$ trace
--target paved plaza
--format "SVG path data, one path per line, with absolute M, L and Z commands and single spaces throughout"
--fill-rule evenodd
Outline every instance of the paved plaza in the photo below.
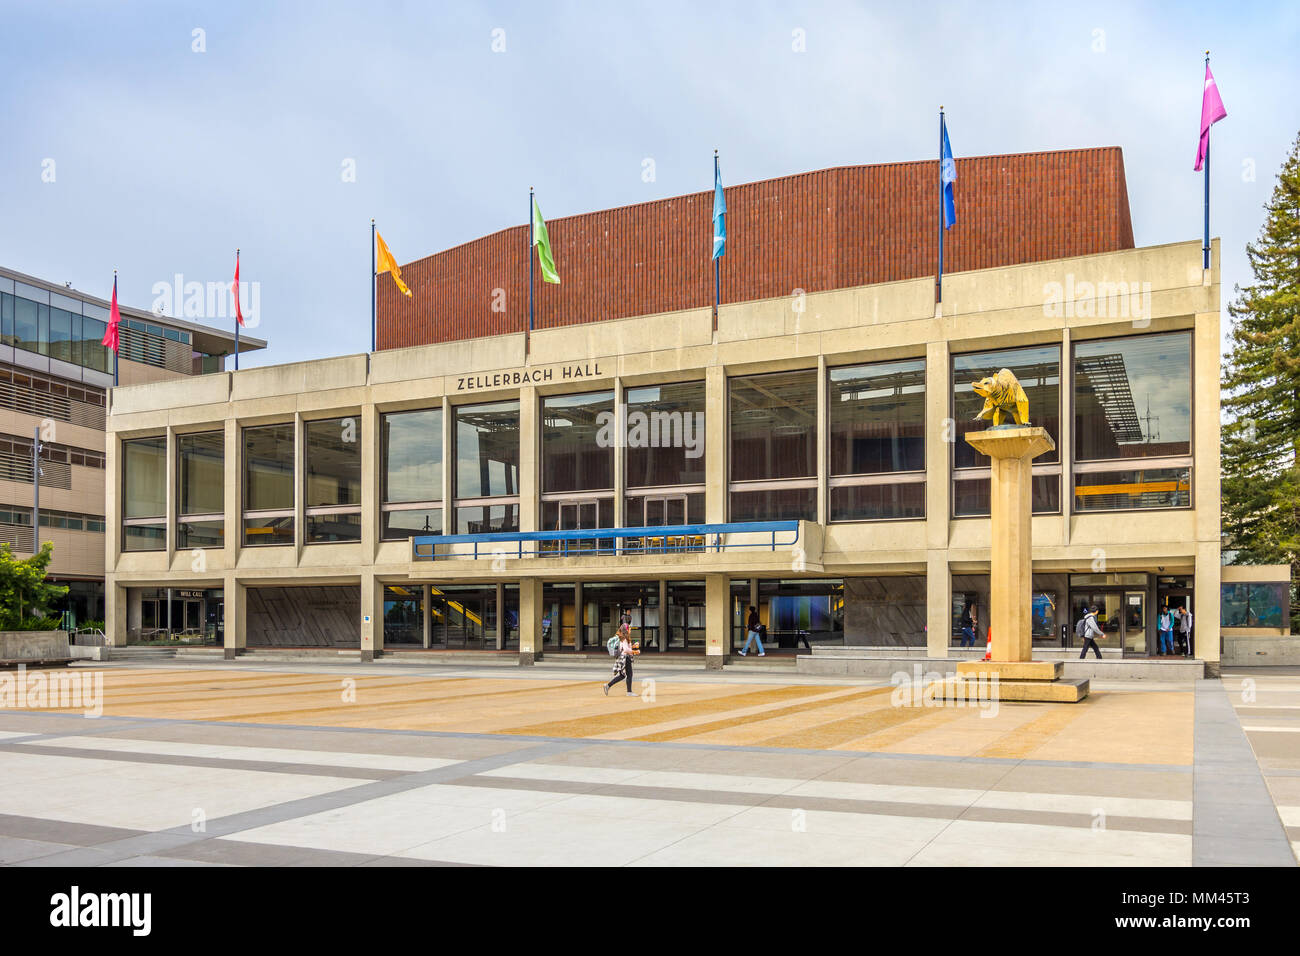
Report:
M 428 663 L 194 663 L 81 665 L 78 675 L 102 674 L 102 716 L 87 720 L 80 708 L 0 710 L 0 862 L 10 865 L 1011 865 L 1295 865 L 1300 843 L 1300 670 L 1228 671 L 1222 681 L 1104 683 L 1082 705 L 1001 703 L 996 709 L 938 707 L 906 702 L 892 683 L 735 668 L 720 675 L 694 667 L 651 666 L 638 673 L 639 697 L 600 694 L 607 667 L 550 661 L 533 668 Z

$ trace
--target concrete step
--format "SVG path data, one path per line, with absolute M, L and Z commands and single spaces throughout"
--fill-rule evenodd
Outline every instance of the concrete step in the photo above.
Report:
M 818 654 L 798 658 L 798 674 L 866 677 L 889 680 L 899 673 L 913 679 L 918 671 L 927 678 L 931 675 L 946 677 L 954 675 L 958 664 L 972 658 L 928 658 L 913 656 L 887 658 L 871 656 Z M 1133 680 L 1191 681 L 1205 678 L 1205 662 L 1198 659 L 1174 658 L 1154 659 L 1134 658 L 1096 659 L 1092 656 L 1084 661 L 1072 656 L 1063 660 L 1063 678 L 1074 680 L 1124 681 Z M 1041 660 L 1061 660 L 1044 654 Z
M 172 647 L 125 646 L 109 648 L 108 659 L 113 661 L 132 660 L 162 660 L 175 658 L 177 649 Z

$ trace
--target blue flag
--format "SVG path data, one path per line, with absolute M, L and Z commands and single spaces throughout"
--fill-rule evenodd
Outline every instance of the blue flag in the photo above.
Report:
M 726 226 L 725 222 L 726 210 L 726 204 L 720 177 L 720 171 L 715 157 L 715 190 L 713 212 L 713 246 L 712 259 L 716 260 L 725 254 L 726 242 Z
M 956 221 L 955 211 L 954 184 L 957 178 L 956 168 L 946 128 L 946 123 L 941 120 L 942 131 L 941 181 L 943 196 L 943 220 L 945 229 L 950 228 Z

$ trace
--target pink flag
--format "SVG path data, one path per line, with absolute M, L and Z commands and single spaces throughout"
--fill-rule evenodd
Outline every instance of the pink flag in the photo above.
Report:
M 242 310 L 239 297 L 239 250 L 237 250 L 237 256 L 232 289 L 236 311 L 237 323 L 241 326 L 245 325 L 244 319 L 242 315 Z
M 120 314 L 117 299 L 117 281 L 115 277 L 111 303 L 110 319 L 101 343 L 102 345 L 111 349 L 116 353 L 119 348 L 119 336 Z
M 1210 127 L 1227 115 L 1207 60 L 1205 76 L 1200 129 L 1200 136 L 1194 171 L 1200 171 L 1208 151 Z

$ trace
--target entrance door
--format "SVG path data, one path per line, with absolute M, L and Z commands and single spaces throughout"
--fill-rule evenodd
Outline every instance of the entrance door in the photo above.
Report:
M 644 526 L 649 527 L 680 526 L 686 524 L 687 502 L 685 494 L 672 495 L 648 496 L 644 499 Z M 665 550 L 671 547 L 680 547 L 679 539 L 669 539 L 661 536 L 647 539 L 646 546 L 650 550 L 660 549 Z
M 1150 652 L 1147 639 L 1146 593 L 1142 591 L 1130 591 L 1125 593 L 1123 621 L 1124 627 L 1123 647 L 1125 656 L 1147 656 Z
M 593 529 L 598 527 L 598 503 L 593 499 L 583 501 L 563 502 L 559 503 L 559 514 L 560 530 L 570 530 Z M 598 539 L 576 539 L 564 542 L 564 550 L 569 551 L 595 551 L 599 544 Z

